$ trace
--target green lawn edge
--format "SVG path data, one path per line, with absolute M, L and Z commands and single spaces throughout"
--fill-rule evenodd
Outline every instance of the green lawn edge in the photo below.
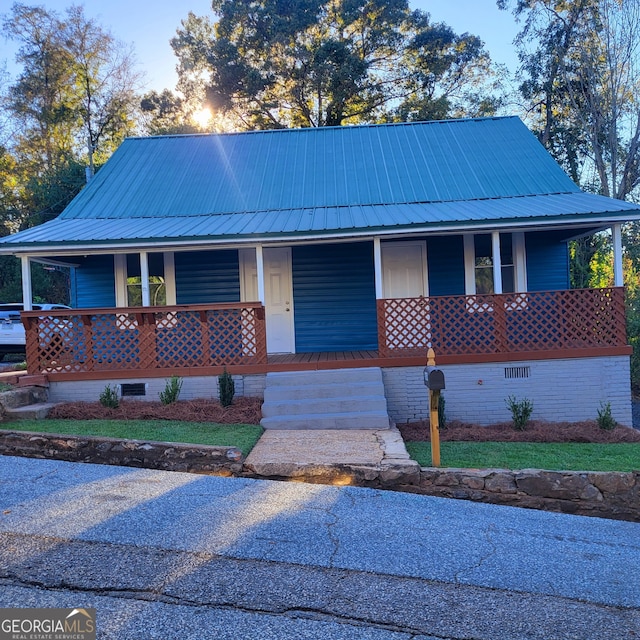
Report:
M 629 472 L 640 470 L 640 443 L 617 443 L 607 444 L 585 443 L 538 443 L 516 442 L 448 442 L 441 442 L 441 467 L 482 469 L 487 468 L 496 468 L 513 470 L 529 468 L 556 471 Z M 432 467 L 430 442 L 409 442 L 405 445 L 411 457 L 423 467 Z
M 233 446 L 239 448 L 246 457 L 263 433 L 263 428 L 257 425 L 184 422 L 168 420 L 76 420 L 48 419 L 46 420 L 24 420 L 2 424 L 3 430 L 26 431 L 75 436 L 92 436 L 151 441 L 218 446 Z

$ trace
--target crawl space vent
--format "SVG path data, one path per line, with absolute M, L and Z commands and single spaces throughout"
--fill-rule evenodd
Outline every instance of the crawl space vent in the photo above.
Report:
M 134 396 L 146 396 L 146 383 L 124 383 L 120 385 L 121 389 L 121 397 Z
M 521 366 L 519 367 L 505 367 L 504 371 L 505 375 L 505 379 L 518 379 L 529 378 L 531 374 L 530 366 Z

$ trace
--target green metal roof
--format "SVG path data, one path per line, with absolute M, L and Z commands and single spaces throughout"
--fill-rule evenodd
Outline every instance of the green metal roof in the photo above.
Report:
M 582 193 L 517 117 L 509 117 L 366 126 L 266 131 L 230 134 L 128 138 L 99 172 L 56 220 L 1 240 L 0 252 L 27 250 L 29 246 L 95 244 L 144 240 L 155 242 L 172 239 L 229 241 L 315 234 L 342 235 L 377 230 L 410 230 L 506 221 L 563 220 L 639 214 L 635 205 Z

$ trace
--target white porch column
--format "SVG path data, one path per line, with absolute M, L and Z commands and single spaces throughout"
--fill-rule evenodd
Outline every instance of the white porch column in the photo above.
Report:
M 256 255 L 256 264 L 257 286 L 258 300 L 265 306 L 265 288 L 264 267 L 263 246 L 260 244 L 255 247 Z
M 465 283 L 465 295 L 476 295 L 475 269 L 475 245 L 474 236 L 471 234 L 466 234 L 463 236 Z
M 623 258 L 622 243 L 621 224 L 617 223 L 612 226 L 612 240 L 613 248 L 614 270 L 614 284 L 616 287 L 620 287 L 624 285 L 623 274 Z
M 514 232 L 512 235 L 512 246 L 515 274 L 515 288 L 516 292 L 527 292 L 526 255 L 526 248 L 524 232 Z
M 116 307 L 128 307 L 127 292 L 127 273 L 126 254 L 114 254 L 114 270 L 115 292 Z
M 166 301 L 167 305 L 176 305 L 177 298 L 175 274 L 175 261 L 174 252 L 164 252 L 163 256 L 164 264 L 164 276 L 166 296 Z
M 148 256 L 147 251 L 141 251 L 140 255 L 141 283 L 142 299 L 142 306 L 147 307 L 151 306 L 150 295 L 149 277 Z
M 31 259 L 27 256 L 21 256 L 21 270 L 22 280 L 23 302 L 23 308 L 26 312 L 32 310 L 32 300 L 33 296 L 32 291 L 31 266 Z
M 382 299 L 383 297 L 382 265 L 381 250 L 381 243 L 379 237 L 374 237 L 373 241 L 374 251 L 374 271 L 375 289 L 376 299 Z
M 494 294 L 502 294 L 503 292 L 501 266 L 500 243 L 500 235 L 498 231 L 493 231 L 491 235 L 492 239 L 492 252 L 493 274 Z

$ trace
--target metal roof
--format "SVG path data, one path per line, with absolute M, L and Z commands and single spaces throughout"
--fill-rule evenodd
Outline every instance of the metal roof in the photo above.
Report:
M 471 226 L 492 221 L 515 221 L 589 219 L 640 214 L 634 205 L 581 192 L 517 117 L 269 131 L 228 134 L 128 138 L 99 172 L 56 220 L 0 240 L 0 254 L 45 245 L 109 244 L 139 240 L 159 242 L 171 239 L 229 241 L 315 234 L 342 235 L 377 230 L 414 230 L 418 227 Z
M 189 241 L 226 242 L 254 242 L 260 239 L 331 237 L 377 233 L 459 230 L 497 223 L 520 227 L 541 224 L 601 223 L 622 217 L 626 219 L 640 214 L 635 205 L 591 194 L 573 193 L 440 203 L 372 205 L 284 210 L 154 219 L 145 218 L 117 219 L 58 219 L 3 239 L 7 246 L 20 247 L 82 247 L 100 245 L 111 247 L 123 244 L 148 242 L 154 244 Z

